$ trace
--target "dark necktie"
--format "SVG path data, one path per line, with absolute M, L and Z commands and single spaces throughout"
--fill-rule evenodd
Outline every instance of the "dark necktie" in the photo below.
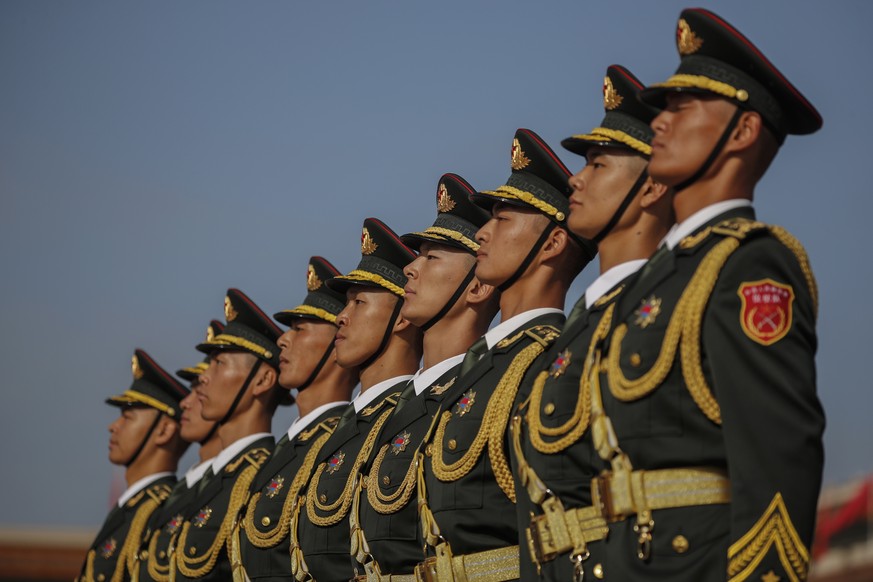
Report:
M 356 412 L 354 404 L 350 404 L 344 412 L 334 432 L 338 431 L 342 427 L 355 418 Z
M 483 336 L 473 343 L 466 353 L 464 358 L 460 367 L 459 376 L 463 376 L 479 361 L 483 354 L 487 352 L 488 348 L 485 336 Z
M 586 298 L 584 292 L 583 294 L 576 303 L 571 311 L 564 324 L 563 329 L 566 330 L 570 328 L 571 323 L 578 319 L 587 309 L 586 304 Z
M 211 464 L 201 478 L 197 485 L 197 494 L 200 495 L 203 491 L 208 483 L 215 475 Z
M 413 380 L 410 380 L 407 385 L 401 393 L 398 399 L 397 405 L 395 406 L 394 415 L 407 403 L 413 398 L 415 397 L 415 388 Z
M 662 244 L 650 258 L 644 266 L 640 274 L 638 281 L 645 279 L 654 269 L 657 265 L 660 262 L 671 252 L 666 244 Z

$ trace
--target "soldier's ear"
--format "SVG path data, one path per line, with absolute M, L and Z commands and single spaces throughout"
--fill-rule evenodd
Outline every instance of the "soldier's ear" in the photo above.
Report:
M 540 254 L 541 260 L 545 261 L 558 256 L 562 254 L 569 245 L 570 239 L 566 228 L 554 228 L 543 245 Z
M 728 141 L 725 146 L 725 152 L 739 152 L 747 149 L 756 144 L 763 129 L 763 120 L 759 113 L 752 111 L 746 111 L 740 117 L 730 139 Z
M 179 423 L 163 414 L 155 431 L 154 435 L 155 444 L 159 446 L 163 446 L 171 442 L 175 437 L 179 429 Z
M 400 332 L 406 329 L 412 325 L 409 321 L 401 316 L 398 316 L 395 322 L 393 332 L 396 333 Z
M 478 280 L 478 278 L 474 277 L 469 286 L 467 291 L 466 302 L 473 305 L 485 303 L 493 296 L 497 289 L 491 285 L 485 284 Z
M 656 204 L 667 196 L 668 191 L 668 187 L 655 181 L 650 176 L 644 184 L 640 204 L 643 209 L 649 208 Z
M 254 396 L 260 396 L 271 390 L 277 383 L 278 377 L 275 369 L 269 365 L 262 365 L 255 378 L 252 392 Z

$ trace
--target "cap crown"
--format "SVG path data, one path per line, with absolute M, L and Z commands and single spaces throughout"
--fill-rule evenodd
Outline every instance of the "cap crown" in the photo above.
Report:
M 131 367 L 133 380 L 129 388 L 123 394 L 107 398 L 106 403 L 116 406 L 137 406 L 153 408 L 177 419 L 181 416 L 180 401 L 189 394 L 189 390 L 162 368 L 143 349 L 136 349 L 131 360 Z
M 306 278 L 306 287 L 308 292 L 302 304 L 292 309 L 284 310 L 273 315 L 274 319 L 285 325 L 290 325 L 294 320 L 299 318 L 318 319 L 335 324 L 337 315 L 341 312 L 345 304 L 345 296 L 329 288 L 326 283 L 329 279 L 339 276 L 340 272 L 327 260 L 319 256 L 312 256 L 309 261 Z
M 210 353 L 216 350 L 246 351 L 278 368 L 279 349 L 276 343 L 282 332 L 278 326 L 247 296 L 240 289 L 230 288 L 225 298 L 225 312 L 227 324 L 221 333 L 197 346 L 198 351 Z

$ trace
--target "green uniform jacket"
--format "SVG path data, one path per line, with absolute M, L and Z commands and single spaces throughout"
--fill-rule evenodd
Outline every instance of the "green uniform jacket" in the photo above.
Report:
M 556 337 L 564 320 L 563 314 L 553 313 L 534 318 L 488 350 L 468 372 L 459 378 L 444 394 L 442 411 L 426 448 L 424 466 L 426 501 L 441 532 L 455 556 L 518 545 L 518 522 L 516 516 L 514 486 L 510 468 L 506 430 L 517 390 L 528 371 L 541 369 L 543 352 Z M 519 359 L 499 390 L 502 380 L 514 361 L 523 352 L 534 357 L 526 362 Z
M 229 554 L 234 523 L 247 498 L 250 485 L 260 467 L 268 458 L 274 447 L 273 436 L 261 438 L 250 444 L 226 464 L 219 474 L 201 479 L 197 493 L 192 500 L 184 522 L 171 545 L 172 557 L 171 568 L 175 569 L 176 581 L 193 580 L 228 581 L 232 579 L 231 558 Z
M 294 502 L 307 482 L 319 450 L 334 429 L 347 404 L 338 403 L 315 418 L 289 442 L 287 435 L 280 440 L 269 460 L 261 467 L 250 488 L 251 497 L 241 521 L 239 540 L 242 562 L 249 579 L 253 581 L 288 581 L 291 574 L 289 527 Z
M 525 460 L 566 509 L 591 506 L 590 481 L 606 466 L 591 446 L 589 394 L 583 391 L 580 382 L 592 339 L 605 310 L 617 300 L 627 281 L 622 281 L 586 310 L 584 294 L 572 312 L 575 316 L 567 322 L 559 337 L 541 361 L 540 373 L 528 376 L 535 379 L 533 391 L 528 381 L 520 390 L 517 402 L 523 403 L 520 413 L 522 421 L 520 442 Z M 573 566 L 569 558 L 569 550 L 542 564 L 539 573 L 531 560 L 526 531 L 530 526 L 531 515 L 543 515 L 543 510 L 533 502 L 518 478 L 518 461 L 511 447 L 513 472 L 517 496 L 517 513 L 519 521 L 520 570 L 522 580 L 572 580 Z M 531 438 L 531 426 L 537 427 L 535 443 Z M 554 434 L 542 434 L 540 426 Z M 592 564 L 597 561 L 593 555 L 587 562 Z
M 437 412 L 445 390 L 451 387 L 457 378 L 459 366 L 454 366 L 441 375 L 431 386 L 419 395 L 412 394 L 410 399 L 399 406 L 383 427 L 376 446 L 373 460 L 366 471 L 368 477 L 366 489 L 360 494 L 360 522 L 372 557 L 378 565 L 382 574 L 411 574 L 415 566 L 425 558 L 416 501 L 417 472 L 414 462 Z
M 725 470 L 729 478 L 731 503 L 655 510 L 649 561 L 638 560 L 634 517 L 612 524 L 604 548 L 604 570 L 607 580 L 799 580 L 806 576 L 823 464 L 822 435 L 825 420 L 815 389 L 816 314 L 817 290 L 802 247 L 782 229 L 755 222 L 751 207 L 723 213 L 642 269 L 636 281 L 623 292 L 604 351 L 602 390 L 605 411 L 612 421 L 619 444 L 636 470 L 648 470 L 706 466 Z
M 335 431 L 321 449 L 316 462 L 316 467 L 307 487 L 305 505 L 300 511 L 297 535 L 308 575 L 320 582 L 346 581 L 354 576 L 350 537 L 349 514 L 362 468 L 370 458 L 378 432 L 393 410 L 400 394 L 408 382 L 404 380 L 374 399 L 372 403 L 355 415 L 354 404 L 347 409 Z
M 169 578 L 169 564 L 170 560 L 169 549 L 172 538 L 182 525 L 184 518 L 190 511 L 189 507 L 197 492 L 197 486 L 189 488 L 184 477 L 176 484 L 167 500 L 152 515 L 142 538 L 138 553 L 136 557 L 136 567 L 139 571 L 138 581 L 144 581 L 153 580 L 157 582 L 166 582 Z
M 117 582 L 131 579 L 139 544 L 151 516 L 168 497 L 176 480 L 175 476 L 166 476 L 160 478 L 135 495 L 121 507 L 115 506 L 110 512 L 89 551 L 77 582 Z

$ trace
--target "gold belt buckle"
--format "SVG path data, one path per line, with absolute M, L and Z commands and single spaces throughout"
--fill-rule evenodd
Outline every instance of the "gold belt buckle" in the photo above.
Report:
M 612 500 L 612 496 L 610 488 L 611 484 L 611 480 L 609 474 L 604 474 L 600 476 L 593 478 L 591 484 L 593 505 L 600 507 L 603 518 L 608 522 L 620 521 L 624 516 L 615 516 Z
M 436 557 L 429 557 L 419 564 L 415 566 L 414 572 L 416 581 L 419 582 L 437 582 L 437 561 Z
M 528 531 L 531 541 L 531 545 L 534 555 L 532 556 L 536 564 L 542 564 L 555 558 L 558 553 L 546 551 L 546 541 L 551 542 L 551 536 L 548 527 L 548 523 L 545 515 L 532 516 Z

